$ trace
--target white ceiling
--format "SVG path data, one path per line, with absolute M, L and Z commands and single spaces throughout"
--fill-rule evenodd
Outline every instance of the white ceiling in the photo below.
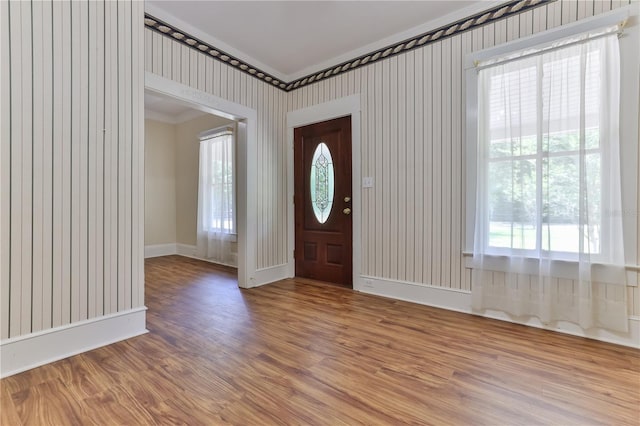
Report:
M 377 49 L 453 22 L 497 5 L 502 1 L 433 0 L 429 1 L 202 1 L 146 0 L 144 9 L 154 16 L 244 61 L 273 75 L 283 81 L 290 81 L 338 64 Z

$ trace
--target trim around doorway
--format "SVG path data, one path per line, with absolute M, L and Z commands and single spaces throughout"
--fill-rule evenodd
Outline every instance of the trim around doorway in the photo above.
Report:
M 295 262 L 293 256 L 295 245 L 295 216 L 293 199 L 294 195 L 294 128 L 304 126 L 345 116 L 351 116 L 352 138 L 352 164 L 353 236 L 353 288 L 357 290 L 360 286 L 362 243 L 361 235 L 362 215 L 361 188 L 361 174 L 360 125 L 361 115 L 360 94 L 353 95 L 287 113 L 287 173 L 288 201 L 287 205 L 288 219 L 288 238 L 287 243 L 288 251 L 287 276 L 291 277 L 295 276 Z
M 257 189 L 256 185 L 257 179 L 256 171 L 257 159 L 257 111 L 253 109 L 210 94 L 159 76 L 146 71 L 145 76 L 145 89 L 186 102 L 196 109 L 237 121 L 237 207 L 238 259 L 238 287 L 248 288 L 258 285 L 263 281 L 257 268 L 256 250 L 257 244 L 257 215 L 256 211 Z

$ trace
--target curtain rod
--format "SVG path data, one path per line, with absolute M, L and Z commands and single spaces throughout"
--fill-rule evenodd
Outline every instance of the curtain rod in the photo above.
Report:
M 477 71 L 499 65 L 503 65 L 514 61 L 527 58 L 533 56 L 538 55 L 557 50 L 574 45 L 594 40 L 611 35 L 616 32 L 619 39 L 624 34 L 624 28 L 628 20 L 626 19 L 613 27 L 605 31 L 605 32 L 567 42 L 563 44 L 540 49 L 515 57 L 511 57 L 484 65 L 480 64 L 485 61 L 474 61 L 474 66 Z
M 235 127 L 231 125 L 225 125 L 216 128 L 210 129 L 200 133 L 198 136 L 198 138 L 200 141 L 225 134 L 226 133 L 233 133 Z

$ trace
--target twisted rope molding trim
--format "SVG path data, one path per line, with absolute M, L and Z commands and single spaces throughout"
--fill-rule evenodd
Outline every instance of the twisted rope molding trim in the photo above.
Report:
M 276 77 L 257 68 L 209 44 L 178 29 L 174 26 L 154 17 L 146 12 L 145 14 L 144 23 L 146 27 L 158 32 L 200 52 L 205 53 L 220 61 L 238 69 L 258 79 L 271 84 L 285 91 L 288 84 L 278 80 Z
M 337 65 L 289 82 L 283 82 L 273 76 L 205 42 L 182 31 L 171 25 L 145 13 L 145 26 L 192 48 L 207 54 L 220 61 L 265 82 L 288 92 L 390 57 L 436 42 L 510 16 L 553 2 L 558 0 L 516 0 L 494 8 L 460 20 L 436 29 L 374 51 Z

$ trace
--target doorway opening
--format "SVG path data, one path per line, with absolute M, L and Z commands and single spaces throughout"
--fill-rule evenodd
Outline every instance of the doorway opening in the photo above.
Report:
M 257 112 L 253 109 L 218 97 L 148 72 L 145 75 L 145 93 L 166 98 L 170 98 L 197 111 L 235 122 L 235 162 L 236 168 L 235 179 L 236 201 L 235 209 L 238 286 L 248 288 L 256 285 L 256 243 L 255 220 L 250 220 L 256 209 L 256 163 L 255 150 L 257 134 Z
M 173 254 L 178 254 L 237 268 L 237 235 L 235 231 L 235 212 L 231 211 L 235 203 L 230 204 L 226 212 L 228 217 L 226 225 L 232 228 L 222 233 L 202 232 L 202 214 L 213 215 L 219 210 L 215 205 L 210 209 L 203 209 L 201 174 L 211 168 L 201 167 L 200 160 L 203 143 L 208 144 L 211 139 L 203 139 L 203 135 L 216 136 L 216 128 L 227 132 L 219 145 L 224 145 L 224 167 L 226 186 L 223 191 L 232 202 L 235 198 L 235 155 L 231 151 L 235 151 L 234 136 L 237 121 L 195 109 L 187 103 L 165 95 L 146 91 L 145 100 L 145 258 Z M 211 162 L 220 163 L 219 158 L 206 158 Z M 214 200 L 207 200 L 209 204 L 214 204 Z M 205 224 L 212 222 L 206 219 Z

